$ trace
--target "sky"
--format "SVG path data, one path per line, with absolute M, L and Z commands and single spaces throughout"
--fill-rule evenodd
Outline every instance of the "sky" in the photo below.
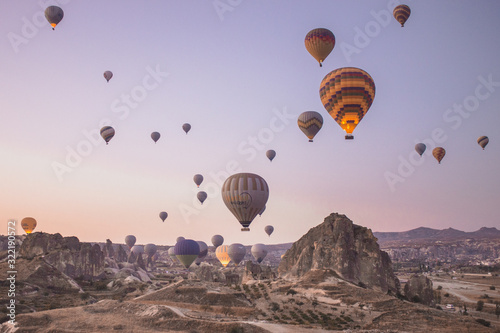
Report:
M 0 2 L 0 116 L 0 218 L 6 235 L 8 219 L 17 220 L 19 234 L 24 234 L 19 222 L 28 215 L 38 220 L 37 231 L 78 237 L 82 241 L 123 243 L 126 235 L 135 234 L 138 244 L 173 245 L 178 235 L 208 243 L 214 234 L 223 235 L 226 244 L 275 244 L 295 241 L 334 211 L 373 231 L 404 231 L 423 226 L 439 229 L 452 228 L 473 232 L 481 227 L 500 227 L 499 131 L 500 115 L 500 1 L 406 1 L 412 12 L 403 29 L 391 14 L 400 1 L 375 0 L 301 1 L 227 0 L 193 1 L 111 1 L 41 0 Z M 354 140 L 344 140 L 344 133 L 322 105 L 319 95 L 320 82 L 327 73 L 340 67 L 358 67 L 371 74 L 377 88 L 373 104 L 354 132 Z M 231 173 L 255 172 L 268 182 L 270 193 L 265 212 L 251 223 L 249 232 L 240 232 L 240 224 L 223 203 L 220 191 L 222 183 Z M 321 68 L 303 46 L 306 33 L 315 28 L 328 28 L 336 37 L 336 46 Z M 303 111 L 317 111 L 323 115 L 324 125 L 311 144 L 297 126 L 297 118 Z M 59 5 L 64 11 L 64 19 L 52 30 L 42 14 L 48 5 Z M 106 124 L 114 127 L 117 133 L 107 146 L 97 132 Z M 430 153 L 438 145 L 447 150 L 440 165 Z M 486 134 L 491 141 L 484 151 L 477 143 L 477 138 Z M 421 158 L 413 148 L 420 141 L 428 146 Z M 195 197 L 199 189 L 209 193 L 202 206 Z M 206 178 L 198 189 L 192 180 L 196 173 Z M 264 154 L 270 148 L 277 152 L 271 163 Z M 162 134 L 156 145 L 149 135 L 155 130 Z M 102 74 L 108 69 L 115 75 L 107 83 Z M 264 231 L 266 224 L 276 229 L 269 238 Z M 188 135 L 181 129 L 184 122 L 193 125 Z M 164 223 L 159 217 L 161 210 L 169 214 Z

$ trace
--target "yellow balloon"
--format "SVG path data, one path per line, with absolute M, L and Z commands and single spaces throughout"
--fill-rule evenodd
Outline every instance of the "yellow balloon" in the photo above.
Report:
M 28 234 L 32 233 L 33 231 L 36 227 L 37 223 L 35 219 L 31 217 L 27 217 L 23 219 L 22 218 L 21 225 L 24 231 Z
M 215 253 L 217 258 L 221 263 L 225 268 L 229 263 L 231 260 L 231 259 L 228 254 L 228 246 L 226 245 L 221 245 L 217 247 Z

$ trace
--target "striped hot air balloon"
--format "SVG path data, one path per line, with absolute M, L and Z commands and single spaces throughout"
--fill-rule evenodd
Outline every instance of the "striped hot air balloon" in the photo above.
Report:
M 306 111 L 299 115 L 297 122 L 300 129 L 309 139 L 309 142 L 313 142 L 313 139 L 322 127 L 323 123 L 323 117 L 318 112 L 312 111 Z
M 375 95 L 375 85 L 371 76 L 366 72 L 358 68 L 350 67 L 344 67 L 332 71 L 325 76 L 320 85 L 320 98 L 325 108 L 335 121 L 347 132 L 346 139 L 353 139 L 353 131 L 368 111 L 373 102 Z
M 200 253 L 200 249 L 199 245 L 196 241 L 189 239 L 185 239 L 177 242 L 174 248 L 174 252 L 178 260 L 187 268 L 194 262 Z
M 320 67 L 322 67 L 322 63 L 325 59 L 332 51 L 335 45 L 335 36 L 330 30 L 323 28 L 312 29 L 306 36 L 305 39 L 305 46 L 307 50 L 319 63 Z
M 486 136 L 482 136 L 477 139 L 478 144 L 482 147 L 483 151 L 484 150 L 486 146 L 489 142 L 489 138 Z
M 53 30 L 55 30 L 56 25 L 60 23 L 64 16 L 64 12 L 63 11 L 60 7 L 56 6 L 50 6 L 48 7 L 47 7 L 44 13 L 47 20 L 50 24 L 51 25 Z
M 208 247 L 206 243 L 202 241 L 197 241 L 197 242 L 200 247 L 200 252 L 198 256 L 195 260 L 195 264 L 199 266 L 203 260 L 204 260 L 208 253 Z
M 237 219 L 243 227 L 241 231 L 249 231 L 249 225 L 266 204 L 269 196 L 269 189 L 268 185 L 264 179 L 258 175 L 250 173 L 238 173 L 227 178 L 222 187 L 222 197 L 225 204 Z
M 432 153 L 435 158 L 438 162 L 440 165 L 441 160 L 442 160 L 446 153 L 445 149 L 441 147 L 437 147 L 433 149 Z
M 32 233 L 36 227 L 37 226 L 37 222 L 34 218 L 30 217 L 26 217 L 21 220 L 21 225 L 24 231 L 28 234 Z
M 217 258 L 221 263 L 225 268 L 229 263 L 231 260 L 231 259 L 228 254 L 228 246 L 226 245 L 221 245 L 217 247 L 215 253 Z
M 115 131 L 113 127 L 109 126 L 106 126 L 102 128 L 101 127 L 100 134 L 107 144 L 108 144 L 110 140 L 114 137 L 115 133 Z
M 393 13 L 394 18 L 401 24 L 401 27 L 404 27 L 404 25 L 411 13 L 409 6 L 402 4 L 394 8 Z

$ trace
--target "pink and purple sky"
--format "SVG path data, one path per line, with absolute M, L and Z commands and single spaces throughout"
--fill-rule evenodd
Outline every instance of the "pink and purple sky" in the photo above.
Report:
M 347 215 L 353 222 L 376 231 L 403 231 L 423 226 L 440 229 L 451 227 L 467 231 L 500 226 L 500 140 L 498 127 L 500 119 L 500 1 L 406 1 L 413 11 L 403 29 L 391 14 L 398 1 L 295 1 L 279 2 L 239 0 L 193 1 L 82 1 L 0 2 L 1 69 L 0 92 L 0 221 L 4 221 L 7 234 L 7 220 L 33 216 L 39 223 L 35 230 L 77 237 L 82 241 L 123 243 L 126 235 L 135 234 L 139 244 L 172 245 L 178 235 L 209 243 L 213 234 L 223 234 L 226 244 L 238 242 L 246 244 L 294 242 L 333 211 Z M 332 70 L 345 66 L 361 68 L 371 74 L 377 89 L 373 105 L 354 133 L 353 141 L 344 141 L 344 133 L 325 110 L 318 95 L 321 79 Z M 240 224 L 224 205 L 219 187 L 229 174 L 242 171 L 260 174 L 271 187 L 266 211 L 252 223 L 250 232 L 240 232 Z M 306 32 L 319 27 L 330 29 L 336 36 L 336 47 L 321 68 L 303 46 Z M 298 114 L 310 110 L 322 113 L 325 125 L 311 144 L 296 125 Z M 65 17 L 53 32 L 42 14 L 48 5 L 60 5 Z M 117 133 L 107 146 L 97 134 L 102 125 L 113 125 Z M 430 153 L 434 146 L 443 146 L 447 152 L 440 166 Z M 422 157 L 417 156 L 413 147 L 421 141 L 429 147 Z M 485 134 L 491 141 L 483 152 L 475 140 Z M 195 197 L 199 189 L 210 195 L 202 206 Z M 197 190 L 192 178 L 198 172 L 206 178 Z M 154 130 L 163 135 L 155 145 L 149 136 Z M 264 154 L 273 148 L 278 154 L 271 163 Z M 263 231 L 268 223 L 276 229 L 270 238 Z M 107 69 L 115 74 L 108 84 L 102 75 Z M 164 224 L 157 215 L 163 210 L 170 214 Z M 186 121 L 193 127 L 187 136 L 181 127 Z

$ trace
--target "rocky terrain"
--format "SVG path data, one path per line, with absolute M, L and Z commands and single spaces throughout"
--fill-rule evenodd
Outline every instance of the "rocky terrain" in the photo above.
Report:
M 63 237 L 58 234 L 35 233 L 17 238 L 18 248 L 16 287 L 16 326 L 7 322 L 8 264 L 5 253 L 0 254 L 0 302 L 3 308 L 0 332 L 281 332 L 320 332 L 330 330 L 353 332 L 500 332 L 500 322 L 495 316 L 495 301 L 499 299 L 500 280 L 494 280 L 493 276 L 482 279 L 481 292 L 489 283 L 499 287 L 489 291 L 484 310 L 475 310 L 474 304 L 481 295 L 462 294 L 462 289 L 449 277 L 427 277 L 419 274 L 402 277 L 402 288 L 394 274 L 389 256 L 380 249 L 377 240 L 369 229 L 354 224 L 344 215 L 332 214 L 293 244 L 276 245 L 275 256 L 288 249 L 279 266 L 256 263 L 249 259 L 237 266 L 231 264 L 226 268 L 212 259 L 214 248 L 210 249 L 208 260 L 197 266 L 193 264 L 188 271 L 167 256 L 168 246 L 160 246 L 150 265 L 140 256 L 131 256 L 128 247 L 108 241 L 100 244 L 81 243 L 76 237 Z M 467 314 L 445 309 L 450 301 L 458 308 L 468 306 Z

